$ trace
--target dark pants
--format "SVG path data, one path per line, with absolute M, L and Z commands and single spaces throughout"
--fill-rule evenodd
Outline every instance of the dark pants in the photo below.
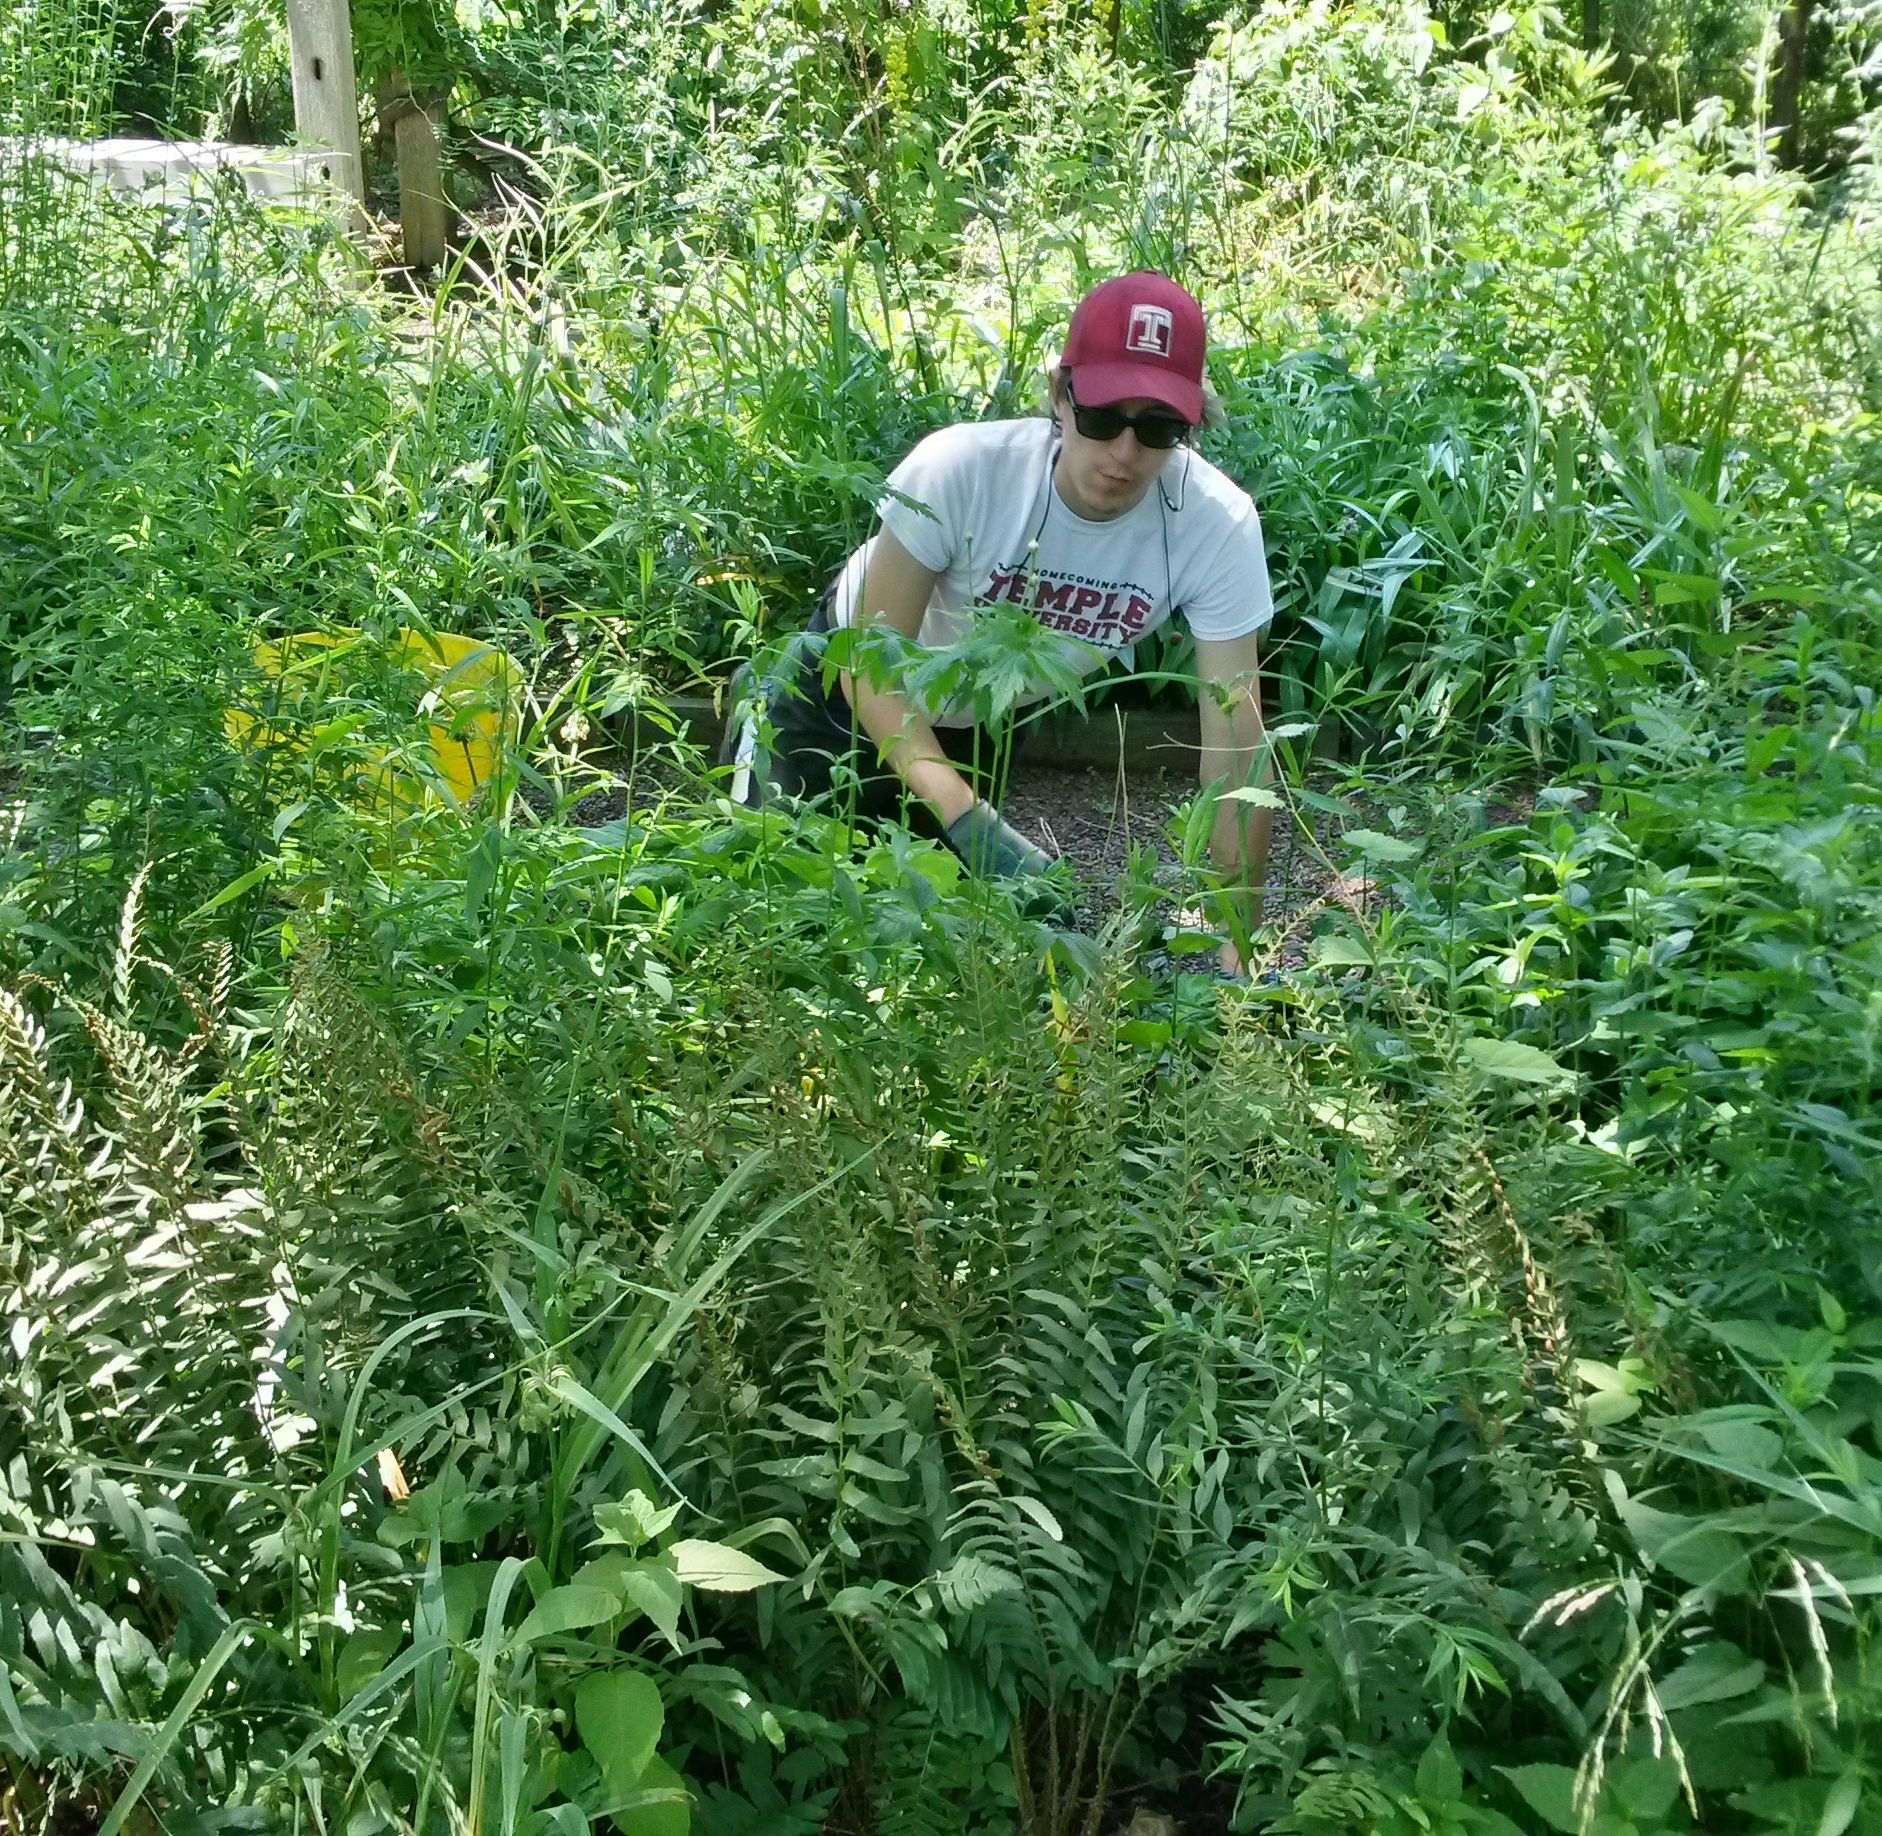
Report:
M 783 795 L 871 825 L 892 819 L 931 839 L 945 839 L 942 825 L 924 802 L 908 794 L 900 779 L 881 760 L 874 740 L 863 730 L 839 684 L 825 689 L 822 678 L 823 640 L 831 630 L 826 593 L 803 637 L 790 646 L 783 671 L 766 681 L 761 699 L 767 732 L 759 737 L 770 753 L 765 769 L 755 773 L 749 801 Z M 1003 737 L 976 725 L 968 728 L 934 728 L 938 742 L 981 797 L 997 806 L 1003 800 L 1007 771 L 1022 747 L 1026 729 L 1011 730 Z M 737 733 L 729 736 L 726 763 L 737 743 Z

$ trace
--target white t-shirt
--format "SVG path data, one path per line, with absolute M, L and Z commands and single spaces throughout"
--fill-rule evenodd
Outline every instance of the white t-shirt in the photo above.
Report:
M 976 607 L 1005 603 L 1027 608 L 1044 625 L 1094 647 L 1079 658 L 1092 671 L 1164 623 L 1178 607 L 1197 638 L 1224 641 L 1260 631 L 1273 615 L 1260 520 L 1250 496 L 1193 449 L 1173 448 L 1158 481 L 1129 512 L 1097 522 L 1073 513 L 1050 480 L 1057 428 L 1046 418 L 952 425 L 925 438 L 893 472 L 878 512 L 881 523 L 917 561 L 939 574 L 918 638 L 925 647 L 944 649 L 967 636 Z M 851 625 L 876 537 L 852 554 L 838 580 L 831 608 L 836 624 Z M 969 725 L 971 713 L 929 709 L 937 725 Z

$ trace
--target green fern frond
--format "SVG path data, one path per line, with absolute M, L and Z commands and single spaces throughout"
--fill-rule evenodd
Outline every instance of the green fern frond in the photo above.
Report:
M 931 1701 L 909 1702 L 888 1715 L 879 1726 L 865 1762 L 871 1778 L 870 1811 L 877 1836 L 960 1836 L 964 1830 L 1010 1823 L 1015 1806 L 1003 1743 L 974 1699 L 972 1680 L 963 1678 L 960 1690 L 939 1689 Z
M 0 1243 L 20 1241 L 28 1206 L 50 1205 L 69 1229 L 73 1207 L 82 1204 L 85 1185 L 82 1146 L 85 1130 L 85 1111 L 69 1080 L 57 1079 L 51 1065 L 45 1031 L 15 993 L 0 988 L 0 1180 L 18 1195 L 18 1209 L 0 1206 Z
M 177 1217 L 199 1182 L 195 1150 L 196 1128 L 180 1069 L 132 1027 L 81 1001 L 77 1008 L 109 1077 L 113 1102 L 114 1134 L 121 1143 L 140 1189 L 167 1217 Z
M 146 861 L 134 874 L 121 907 L 111 974 L 112 1005 L 117 1016 L 128 1017 L 132 1010 L 132 982 L 135 969 L 140 961 L 139 950 L 144 890 L 152 870 L 152 863 Z

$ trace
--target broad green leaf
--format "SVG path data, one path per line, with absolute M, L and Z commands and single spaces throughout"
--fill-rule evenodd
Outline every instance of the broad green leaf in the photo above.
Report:
M 1529 1084 L 1563 1087 L 1574 1084 L 1575 1075 L 1551 1056 L 1534 1047 L 1519 1041 L 1472 1036 L 1464 1041 L 1463 1052 L 1475 1069 L 1489 1077 Z
M 572 1584 L 600 1588 L 614 1593 L 618 1610 L 644 1613 L 671 1645 L 678 1646 L 678 1624 L 683 1605 L 683 1592 L 668 1554 L 636 1558 L 618 1550 L 605 1553 L 583 1565 L 572 1578 Z
M 658 1689 L 649 1677 L 637 1670 L 625 1667 L 586 1674 L 577 1685 L 575 1695 L 576 1725 L 582 1744 L 595 1760 L 612 1794 L 618 1798 L 639 1786 L 659 1740 L 664 1721 L 664 1708 Z
M 1432 1742 L 1420 1759 L 1415 1776 L 1416 1789 L 1421 1800 L 1428 1804 L 1443 1804 L 1457 1802 L 1463 1795 L 1463 1774 L 1445 1735 L 1441 1732 Z
M 1636 1414 L 1641 1407 L 1640 1394 L 1656 1388 L 1638 1359 L 1630 1359 L 1617 1366 L 1590 1359 L 1577 1359 L 1574 1366 L 1577 1377 L 1593 1392 L 1582 1400 L 1584 1411 L 1590 1426 L 1601 1427 L 1613 1425 Z
M 1721 598 L 1721 583 L 1713 577 L 1686 573 L 1663 573 L 1649 568 L 1646 572 L 1652 599 L 1658 604 L 1667 605 L 1697 603 L 1708 604 Z
M 1787 1836 L 1818 1835 L 1824 1828 L 1836 1784 L 1826 1785 L 1824 1778 L 1805 1775 L 1765 1780 L 1734 1796 L 1732 1805 L 1761 1819 L 1760 1830 L 1777 1829 Z M 1784 1720 L 1783 1708 L 1772 1719 Z
M 1221 800 L 1245 803 L 1260 808 L 1278 810 L 1285 807 L 1284 800 L 1273 791 L 1263 787 L 1244 785 L 1225 790 L 1221 794 Z
M 469 1638 L 472 1628 L 482 1616 L 499 1566 L 496 1561 L 478 1561 L 453 1565 L 442 1570 L 440 1585 L 446 1612 L 446 1625 L 449 1638 L 461 1641 Z
M 1576 1773 L 1568 1767 L 1548 1764 L 1533 1764 L 1519 1767 L 1499 1767 L 1528 1805 L 1550 1828 L 1573 1836 L 1582 1826 L 1575 1798 Z
M 1583 1412 L 1589 1425 L 1597 1428 L 1615 1425 L 1637 1414 L 1642 1406 L 1639 1397 L 1620 1390 L 1596 1389 L 1582 1399 Z
M 404 1642 L 403 1633 L 392 1628 L 376 1627 L 357 1631 L 349 1637 L 341 1650 L 336 1669 L 336 1681 L 341 1699 L 351 1699 L 375 1677 Z
M 1807 1352 L 1806 1334 L 1802 1329 L 1777 1323 L 1743 1320 L 1704 1322 L 1704 1328 L 1711 1336 L 1765 1364 L 1774 1365 L 1803 1360 Z
M 512 1634 L 512 1648 L 523 1649 L 540 1638 L 603 1624 L 621 1612 L 621 1597 L 614 1590 L 587 1584 L 572 1582 L 550 1590 L 533 1608 Z
M 1748 1577 L 1749 1555 L 1741 1541 L 1709 1520 L 1661 1511 L 1625 1494 L 1618 1477 L 1610 1471 L 1607 1476 L 1617 1512 L 1647 1559 L 1689 1584 L 1717 1589 L 1729 1594 L 1743 1591 Z
M 1760 1660 L 1750 1659 L 1736 1645 L 1723 1641 L 1702 1647 L 1655 1687 L 1661 1706 L 1670 1713 L 1688 1707 L 1734 1699 L 1757 1689 L 1764 1679 L 1766 1667 Z
M 1669 1758 L 1656 1759 L 1648 1754 L 1619 1759 L 1609 1768 L 1603 1796 L 1634 1822 L 1650 1825 L 1661 1822 L 1680 1794 L 1680 1779 L 1677 1767 Z
M 678 1772 L 657 1753 L 647 1762 L 631 1800 L 614 1809 L 613 1822 L 623 1836 L 687 1836 L 691 1828 L 691 1796 Z
M 1717 533 L 1725 526 L 1721 505 L 1676 481 L 1669 480 L 1671 488 L 1695 523 L 1707 533 Z
M 1728 1408 L 1704 1413 L 1689 1420 L 1689 1426 L 1698 1433 L 1712 1452 L 1744 1476 L 1750 1473 L 1772 1470 L 1783 1455 L 1783 1439 L 1764 1423 L 1763 1411 L 1735 1413 Z
M 694 1539 L 681 1539 L 669 1550 L 679 1582 L 715 1592 L 745 1592 L 786 1578 L 743 1552 L 722 1544 Z
M 1422 853 L 1422 844 L 1367 829 L 1352 829 L 1344 832 L 1340 838 L 1341 842 L 1369 859 L 1387 862 L 1406 862 L 1417 858 Z
M 1643 1386 L 1622 1368 L 1593 1359 L 1579 1358 L 1574 1361 L 1574 1371 L 1579 1380 L 1593 1389 L 1613 1391 L 1629 1395 L 1636 1394 Z
M 1829 1791 L 1815 1836 L 1840 1836 L 1851 1827 L 1861 1807 L 1864 1793 L 1864 1775 L 1860 1768 L 1852 1767 L 1840 1775 Z
M 671 1646 L 677 1650 L 680 1644 L 678 1626 L 684 1599 L 681 1584 L 668 1556 L 655 1560 L 636 1563 L 622 1578 L 622 1590 L 627 1599 L 644 1613 Z
M 1314 964 L 1324 967 L 1372 966 L 1376 959 L 1363 938 L 1341 933 L 1332 933 L 1316 939 L 1312 951 Z
M 1219 934 L 1190 928 L 1173 926 L 1166 929 L 1164 940 L 1165 947 L 1171 955 L 1193 955 L 1219 949 L 1223 940 Z
M 934 846 L 910 851 L 907 866 L 941 894 L 950 894 L 958 889 L 963 870 L 960 858 L 942 847 Z

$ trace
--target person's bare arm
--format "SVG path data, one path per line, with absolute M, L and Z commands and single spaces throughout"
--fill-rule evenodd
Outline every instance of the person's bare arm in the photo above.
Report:
M 1256 783 L 1265 732 L 1261 712 L 1258 638 L 1253 634 L 1233 640 L 1197 642 L 1201 747 L 1199 778 L 1204 787 L 1221 781 L 1229 791 Z M 1238 974 L 1245 967 L 1237 938 L 1250 936 L 1260 922 L 1272 831 L 1272 810 L 1236 798 L 1223 797 L 1211 837 L 1211 856 L 1224 880 L 1234 916 L 1231 940 L 1222 951 L 1223 969 Z
M 911 792 L 930 806 L 945 827 L 976 806 L 977 796 L 942 749 L 929 722 L 898 688 L 872 686 L 865 675 L 844 671 L 841 684 L 863 728 L 875 742 L 883 758 Z M 886 528 L 878 535 L 863 582 L 859 626 L 885 625 L 912 641 L 917 638 L 938 574 L 917 560 Z

